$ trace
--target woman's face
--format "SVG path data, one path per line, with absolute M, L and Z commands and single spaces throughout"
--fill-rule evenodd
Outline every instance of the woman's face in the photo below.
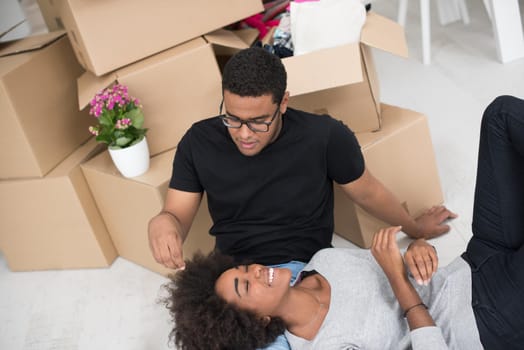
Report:
M 251 311 L 260 316 L 273 316 L 277 314 L 277 310 L 289 290 L 289 286 L 292 275 L 290 269 L 280 268 L 271 268 L 256 264 L 242 265 L 225 271 L 218 279 L 215 285 L 215 289 L 218 295 L 227 302 L 240 308 Z

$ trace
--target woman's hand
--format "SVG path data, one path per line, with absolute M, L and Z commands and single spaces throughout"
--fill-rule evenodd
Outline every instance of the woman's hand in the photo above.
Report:
M 406 272 L 402 256 L 398 247 L 396 239 L 396 234 L 401 230 L 400 226 L 381 229 L 375 234 L 372 241 L 371 250 L 372 254 L 377 262 L 379 264 L 390 281 L 399 278 L 406 278 Z
M 437 271 L 438 265 L 438 257 L 435 248 L 423 239 L 417 239 L 410 244 L 404 255 L 404 260 L 414 278 L 419 285 L 427 285 L 433 275 Z
M 388 279 L 391 287 L 397 299 L 402 310 L 404 310 L 406 319 L 411 330 L 423 327 L 432 326 L 436 326 L 426 307 L 423 307 L 422 300 L 413 286 L 407 277 L 405 266 L 396 241 L 396 235 L 402 227 L 398 226 L 396 227 L 391 227 L 379 230 L 374 236 L 372 242 L 371 251 L 378 264 L 380 265 Z

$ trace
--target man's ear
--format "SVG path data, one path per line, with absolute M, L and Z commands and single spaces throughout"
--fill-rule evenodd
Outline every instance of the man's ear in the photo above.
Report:
M 269 316 L 264 316 L 259 319 L 261 320 L 264 327 L 266 327 L 271 321 L 271 317 Z
M 284 95 L 280 104 L 280 112 L 283 114 L 287 111 L 287 107 L 289 102 L 289 98 L 290 94 L 289 91 L 286 91 Z

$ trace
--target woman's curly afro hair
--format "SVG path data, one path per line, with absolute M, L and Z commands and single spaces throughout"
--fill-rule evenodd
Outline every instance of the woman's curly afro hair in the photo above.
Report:
M 171 281 L 164 286 L 170 293 L 163 301 L 169 311 L 175 326 L 170 334 L 170 339 L 179 349 L 186 350 L 231 350 L 238 349 L 244 350 L 260 348 L 274 341 L 284 330 L 284 325 L 281 319 L 273 318 L 269 324 L 265 324 L 254 313 L 236 308 L 219 297 L 215 291 L 215 283 L 222 273 L 228 269 L 237 266 L 233 259 L 217 252 L 212 252 L 207 256 L 199 252 L 194 255 L 193 259 L 186 262 L 186 269 L 170 276 Z

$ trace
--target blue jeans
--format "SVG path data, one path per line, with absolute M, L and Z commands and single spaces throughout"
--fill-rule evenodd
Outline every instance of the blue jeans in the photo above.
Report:
M 292 273 L 292 277 L 290 283 L 292 285 L 295 280 L 299 272 L 303 269 L 306 264 L 298 261 L 289 261 L 291 262 L 276 265 L 272 265 L 272 267 L 285 268 L 289 269 Z M 276 340 L 272 343 L 262 350 L 290 350 L 290 346 L 287 340 L 283 334 L 278 336 Z
M 481 340 L 485 349 L 522 349 L 524 342 L 524 100 L 509 96 L 500 96 L 487 107 L 482 119 L 472 227 L 473 234 L 463 258 L 470 264 L 472 271 L 472 304 Z

